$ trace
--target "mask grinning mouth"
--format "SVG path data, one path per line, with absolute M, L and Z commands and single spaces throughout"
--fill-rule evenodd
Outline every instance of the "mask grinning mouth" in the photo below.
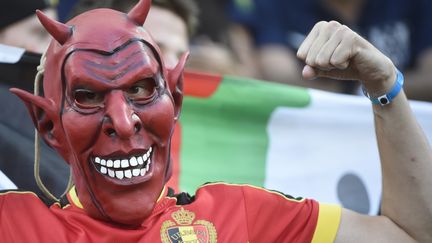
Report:
M 94 156 L 91 160 L 95 166 L 97 171 L 103 175 L 107 176 L 121 180 L 125 179 L 129 179 L 135 177 L 140 177 L 145 176 L 147 172 L 149 172 L 151 164 L 151 159 L 153 150 L 151 146 L 145 153 L 140 155 L 132 156 L 121 158 L 105 158 Z

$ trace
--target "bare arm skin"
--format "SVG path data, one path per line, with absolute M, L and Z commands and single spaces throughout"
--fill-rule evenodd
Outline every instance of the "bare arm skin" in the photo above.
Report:
M 373 217 L 361 215 L 348 210 L 343 209 L 341 223 L 335 242 L 432 242 L 432 175 L 432 151 L 426 138 L 413 115 L 403 90 L 390 104 L 385 106 L 373 105 L 376 133 L 380 154 L 383 178 L 382 216 Z M 302 75 L 307 79 L 318 77 L 327 77 L 337 79 L 349 79 L 361 81 L 370 94 L 376 97 L 389 91 L 394 84 L 396 79 L 395 67 L 391 61 L 368 42 L 347 27 L 336 22 L 319 22 L 312 30 L 299 49 L 297 56 L 306 63 Z

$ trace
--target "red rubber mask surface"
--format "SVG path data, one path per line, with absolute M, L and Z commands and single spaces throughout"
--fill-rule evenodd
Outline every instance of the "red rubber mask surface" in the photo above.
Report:
M 44 97 L 30 95 L 17 90 L 13 91 L 23 99 L 32 110 L 40 110 L 33 118 L 39 131 L 47 143 L 56 149 L 71 166 L 78 196 L 85 210 L 91 217 L 115 223 L 132 226 L 137 226 L 150 215 L 170 174 L 170 140 L 179 112 L 182 98 L 181 89 L 182 72 L 187 53 L 174 70 L 166 70 L 158 48 L 142 26 L 151 2 L 142 0 L 127 14 L 107 9 L 93 10 L 78 16 L 65 24 L 57 23 L 38 12 L 41 22 L 54 38 L 47 51 L 43 83 Z

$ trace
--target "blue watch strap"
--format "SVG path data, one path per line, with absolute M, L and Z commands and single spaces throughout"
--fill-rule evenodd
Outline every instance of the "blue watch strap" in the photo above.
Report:
M 369 98 L 373 104 L 379 104 L 383 106 L 391 103 L 392 100 L 399 94 L 402 89 L 404 81 L 404 77 L 402 73 L 397 69 L 396 70 L 397 75 L 395 84 L 389 92 L 378 97 L 371 97 L 364 87 L 362 87 L 363 92 L 365 96 Z

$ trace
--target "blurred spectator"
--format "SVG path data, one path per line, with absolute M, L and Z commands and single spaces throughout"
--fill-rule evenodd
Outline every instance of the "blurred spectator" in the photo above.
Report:
M 230 11 L 233 20 L 245 28 L 253 39 L 253 43 L 258 47 L 258 66 L 262 72 L 263 78 L 316 88 L 322 88 L 319 81 L 300 81 L 299 74 L 302 66 L 295 59 L 295 53 L 299 45 L 315 22 L 322 20 L 336 20 L 347 25 L 361 34 L 392 59 L 396 66 L 405 72 L 406 79 L 405 90 L 410 98 L 428 100 L 432 100 L 432 83 L 429 79 L 432 73 L 432 35 L 430 31 L 432 27 L 432 2 L 427 0 L 312 0 L 295 1 L 281 0 L 232 0 Z M 341 92 L 353 92 L 352 87 L 345 87 L 340 82 L 331 90 Z
M 63 23 L 67 22 L 68 19 L 70 19 L 71 10 L 74 8 L 79 1 L 80 0 L 59 0 L 57 6 L 58 20 Z
M 35 10 L 38 9 L 44 10 L 45 13 L 51 17 L 55 18 L 55 11 L 52 9 L 46 9 L 49 5 L 46 5 L 44 0 L 16 0 L 12 1 L 2 1 L 0 9 L 0 43 L 17 47 L 25 48 L 26 50 L 38 53 L 42 53 L 47 47 L 51 38 L 45 30 L 39 23 L 35 14 Z
M 197 22 L 198 8 L 193 0 L 153 0 L 150 11 L 144 26 L 150 32 L 154 39 L 161 49 L 165 62 L 168 67 L 174 67 L 177 63 L 181 55 L 189 49 L 189 40 L 196 30 Z M 137 0 L 80 0 L 77 4 L 72 12 L 71 17 L 88 10 L 103 7 L 115 9 L 123 12 L 127 12 L 136 4 Z
M 27 50 L 17 63 L 13 64 L 5 63 L 0 63 L 0 69 L 2 76 L 0 83 L 0 110 L 2 114 L 0 118 L 0 170 L 13 181 L 19 189 L 30 190 L 42 195 L 35 182 L 33 174 L 34 150 L 34 127 L 26 109 L 21 100 L 8 91 L 10 87 L 18 87 L 26 89 L 31 92 L 36 72 L 36 67 L 39 63 L 40 55 L 47 47 L 51 38 L 39 22 L 35 14 L 35 9 L 44 9 L 44 12 L 54 18 L 55 12 L 42 0 L 17 0 L 13 1 L 3 1 L 0 5 L 0 43 L 23 48 Z M 58 196 L 65 190 L 69 170 L 58 155 L 46 145 L 42 143 L 41 150 L 43 155 L 40 168 L 42 180 L 49 185 L 49 189 Z M 0 52 L 7 50 L 5 46 Z
M 187 65 L 187 69 L 203 72 L 208 72 L 218 74 L 241 74 L 238 63 L 227 42 L 228 38 L 226 29 L 229 22 L 226 12 L 226 4 L 228 0 L 219 1 L 207 0 L 153 0 L 152 7 L 145 25 L 156 41 L 160 46 L 167 62 L 169 66 L 173 65 L 181 54 L 188 50 L 191 52 Z M 107 7 L 123 11 L 127 11 L 135 4 L 137 0 L 81 0 L 76 6 L 71 16 L 73 16 L 86 10 L 103 7 Z
M 219 74 L 223 74 L 242 75 L 235 53 L 233 53 L 230 45 L 230 41 L 227 28 L 230 24 L 229 18 L 226 12 L 226 6 L 229 0 L 220 0 L 216 1 L 212 0 L 195 0 L 195 1 L 199 8 L 199 23 L 197 33 L 193 36 L 190 48 L 191 54 L 187 64 L 188 69 L 205 72 Z

